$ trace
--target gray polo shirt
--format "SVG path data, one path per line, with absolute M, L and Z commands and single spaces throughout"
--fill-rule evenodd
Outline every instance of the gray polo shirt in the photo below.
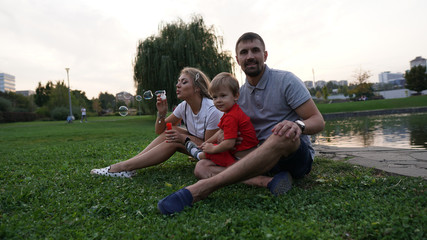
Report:
M 267 139 L 272 134 L 271 129 L 278 123 L 284 120 L 294 121 L 300 118 L 294 110 L 310 99 L 311 95 L 301 80 L 292 73 L 286 71 L 271 69 L 266 65 L 265 71 L 257 86 L 250 85 L 247 80 L 240 88 L 240 95 L 238 102 L 241 108 L 250 118 L 254 126 L 258 138 L 261 143 Z M 305 141 L 312 150 L 309 137 L 306 135 L 302 135 L 301 140 Z M 314 158 L 314 150 L 312 155 Z

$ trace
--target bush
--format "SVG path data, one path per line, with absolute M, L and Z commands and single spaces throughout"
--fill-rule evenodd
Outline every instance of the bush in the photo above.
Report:
M 0 98 L 0 112 L 7 112 L 12 110 L 12 102 L 9 100 L 5 98 L 1 97 Z
M 34 113 L 28 112 L 0 112 L 0 122 L 6 123 L 11 122 L 18 122 L 35 121 L 37 117 L 38 116 Z
M 38 107 L 40 108 L 36 109 L 36 114 L 41 118 L 50 118 L 50 114 L 48 109 L 47 106 L 42 106 L 44 107 Z
M 68 115 L 69 115 L 69 109 L 65 107 L 55 107 L 51 112 L 51 117 L 55 120 L 66 120 Z
M 75 119 L 81 119 L 81 108 L 77 106 L 73 106 L 72 108 L 72 112 Z

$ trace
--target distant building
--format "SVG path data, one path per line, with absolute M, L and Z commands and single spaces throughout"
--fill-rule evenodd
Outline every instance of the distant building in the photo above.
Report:
M 9 92 L 15 92 L 15 76 L 5 73 L 0 73 L 0 91 L 4 92 L 8 91 Z
M 406 79 L 402 78 L 398 79 L 396 79 L 388 81 L 390 82 L 388 83 L 394 86 L 394 87 L 398 87 L 402 88 L 405 87 L 406 81 Z
M 397 81 L 395 80 L 404 80 L 404 74 L 402 73 L 391 73 L 390 71 L 386 71 L 379 74 L 379 83 L 386 84 L 394 84 L 392 83 Z
M 426 59 L 421 57 L 422 56 L 417 56 L 416 58 L 410 61 L 410 67 L 413 68 L 413 67 L 421 65 L 422 66 L 426 67 Z
M 121 101 L 125 102 L 128 106 L 133 100 L 133 98 L 132 94 L 131 94 L 127 92 L 123 91 L 124 92 L 117 93 L 116 95 L 116 99 L 117 101 Z
M 21 91 L 16 91 L 17 94 L 20 94 L 26 96 L 34 95 L 35 93 L 35 91 L 31 90 L 23 90 Z
M 331 83 L 334 85 L 338 85 L 338 81 L 334 80 L 330 80 L 328 83 L 330 82 Z
M 326 81 L 322 80 L 318 80 L 317 82 L 316 80 L 316 87 L 320 87 L 321 88 L 327 84 Z
M 308 90 L 309 89 L 310 89 L 314 87 L 313 82 L 314 81 L 304 81 L 304 83 Z
M 321 88 L 329 83 L 329 82 L 337 86 L 348 86 L 348 81 L 346 80 L 341 80 L 339 81 L 335 80 L 331 80 L 327 82 L 323 80 L 319 80 L 315 82 L 315 84 L 310 80 L 306 81 L 303 81 L 308 90 L 309 89 L 317 87 L 319 87 Z
M 346 80 L 340 80 L 338 83 L 339 86 L 348 86 L 348 81 Z

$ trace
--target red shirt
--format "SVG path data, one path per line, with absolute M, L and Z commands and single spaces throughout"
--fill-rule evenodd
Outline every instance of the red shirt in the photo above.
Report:
M 256 136 L 256 133 L 252 124 L 249 117 L 242 111 L 238 104 L 234 104 L 232 108 L 226 113 L 221 117 L 218 127 L 222 129 L 224 133 L 224 140 L 231 139 L 236 139 L 238 136 L 238 132 L 240 132 L 240 137 L 243 137 L 242 143 L 236 146 L 236 150 L 230 152 L 233 153 L 245 150 L 250 149 L 257 146 L 259 142 Z

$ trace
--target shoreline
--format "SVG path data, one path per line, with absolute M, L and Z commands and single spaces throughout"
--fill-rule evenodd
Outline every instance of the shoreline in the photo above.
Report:
M 427 107 L 413 107 L 411 108 L 403 108 L 389 109 L 367 110 L 363 111 L 345 112 L 328 113 L 322 114 L 324 120 L 330 120 L 342 118 L 353 117 L 367 116 L 378 115 L 397 114 L 408 113 L 418 113 L 427 112 Z
M 394 174 L 412 177 L 420 177 L 427 180 L 427 150 L 423 149 L 407 149 L 384 147 L 377 147 L 373 146 L 369 147 L 339 147 L 316 144 L 312 145 L 315 150 L 317 156 L 325 157 L 332 160 L 341 161 L 345 161 L 351 164 L 358 165 L 370 168 L 373 168 Z

